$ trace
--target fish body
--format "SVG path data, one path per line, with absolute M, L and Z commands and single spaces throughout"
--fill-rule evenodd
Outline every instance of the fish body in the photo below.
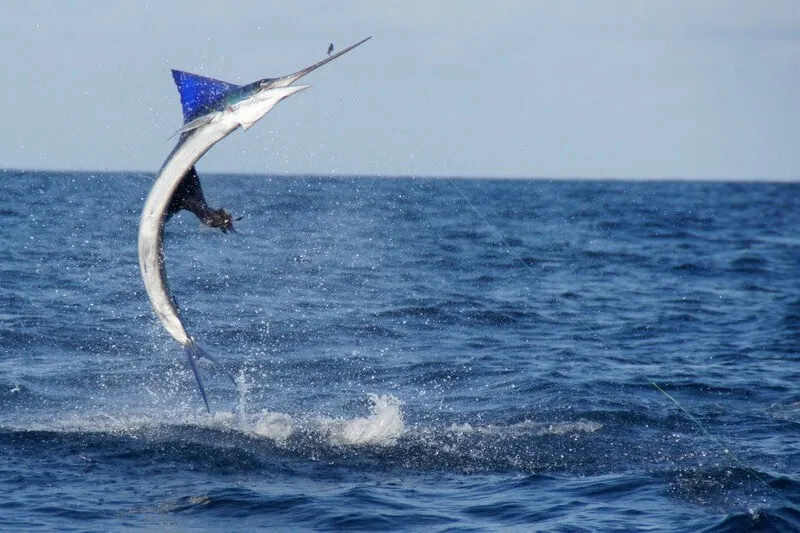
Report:
M 170 214 L 170 207 L 177 190 L 199 159 L 218 142 L 240 127 L 246 130 L 262 118 L 283 99 L 309 87 L 290 85 L 303 76 L 365 42 L 367 38 L 321 61 L 292 74 L 278 78 L 268 78 L 243 86 L 175 70 L 172 75 L 180 92 L 185 124 L 178 132 L 180 136 L 177 144 L 164 162 L 146 199 L 140 218 L 138 237 L 138 253 L 140 269 L 145 288 L 155 313 L 168 333 L 183 346 L 195 375 L 201 394 L 208 410 L 209 405 L 196 363 L 201 357 L 215 362 L 196 342 L 188 332 L 181 318 L 179 307 L 171 293 L 167 280 L 164 258 L 164 225 Z

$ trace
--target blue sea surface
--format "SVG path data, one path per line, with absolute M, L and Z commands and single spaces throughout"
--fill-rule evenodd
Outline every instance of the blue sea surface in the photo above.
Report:
M 166 225 L 166 272 L 188 330 L 237 379 L 236 387 L 212 365 L 202 364 L 213 414 L 207 413 L 182 350 L 157 322 L 140 279 L 136 247 L 139 213 L 154 177 L 147 174 L 0 171 L 0 531 L 197 531 L 301 530 L 530 531 L 800 531 L 800 184 L 758 183 L 334 178 L 200 175 L 209 203 L 243 217 L 233 235 L 209 229 L 185 211 Z

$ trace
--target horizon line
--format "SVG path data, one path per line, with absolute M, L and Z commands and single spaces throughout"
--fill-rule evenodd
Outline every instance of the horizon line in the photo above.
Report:
M 260 172 L 230 172 L 212 171 L 202 172 L 202 176 L 263 176 L 297 178 L 357 179 L 445 179 L 468 180 L 533 181 L 618 181 L 641 182 L 645 181 L 660 182 L 704 182 L 727 183 L 800 183 L 800 176 L 794 177 L 715 177 L 693 176 L 662 176 L 658 177 L 636 176 L 574 176 L 570 175 L 556 176 L 500 176 L 425 174 L 372 174 L 350 173 L 311 173 L 289 172 L 278 173 Z M 156 176 L 159 171 L 125 170 L 72 169 L 39 168 L 0 168 L 0 172 L 19 174 L 31 173 L 78 174 L 119 174 Z

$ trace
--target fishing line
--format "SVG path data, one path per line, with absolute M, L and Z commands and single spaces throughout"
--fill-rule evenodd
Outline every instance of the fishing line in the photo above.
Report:
M 463 191 L 455 182 L 452 177 L 446 177 L 447 180 L 453 188 L 457 191 L 468 206 L 481 220 L 486 226 L 506 248 L 510 254 L 526 268 L 530 273 L 535 275 L 534 271 L 528 263 L 524 260 L 520 254 L 516 252 L 506 240 L 502 234 L 474 205 Z
M 758 471 L 742 462 L 722 441 L 708 430 L 702 422 L 685 408 L 678 400 L 668 393 L 652 379 L 647 378 L 650 384 L 674 404 L 692 422 L 713 442 L 744 472 L 748 472 L 759 482 L 771 492 L 787 503 L 790 507 L 795 508 L 795 504 L 786 496 L 770 485 L 760 476 Z M 496 226 L 491 223 L 480 211 L 450 176 L 447 180 L 458 193 L 467 205 L 506 248 L 530 273 L 534 274 L 533 269 L 510 245 Z M 598 337 L 601 344 L 607 349 L 608 345 Z
M 796 506 L 786 496 L 770 485 L 764 480 L 756 469 L 748 466 L 742 461 L 717 437 L 709 431 L 701 421 L 690 412 L 675 398 L 658 385 L 654 380 L 647 378 L 651 385 L 673 403 L 690 420 L 713 442 L 742 470 L 749 473 L 758 481 L 771 492 L 794 508 Z

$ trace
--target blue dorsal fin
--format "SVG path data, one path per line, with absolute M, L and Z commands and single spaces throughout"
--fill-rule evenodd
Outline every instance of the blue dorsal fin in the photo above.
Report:
M 173 77 L 180 94 L 185 124 L 211 111 L 227 93 L 240 86 L 234 84 L 198 75 L 176 70 L 172 70 Z

